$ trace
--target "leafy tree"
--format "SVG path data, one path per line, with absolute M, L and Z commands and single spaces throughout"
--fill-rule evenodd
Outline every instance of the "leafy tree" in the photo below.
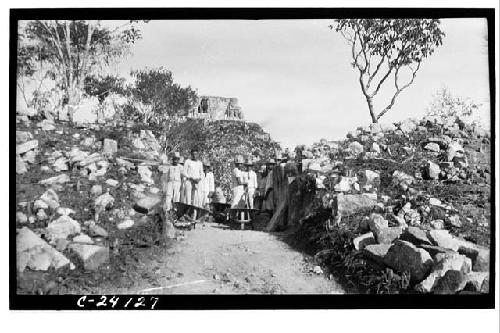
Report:
M 57 85 L 64 90 L 66 103 L 71 104 L 77 104 L 80 100 L 85 78 L 94 70 L 104 65 L 108 65 L 114 60 L 127 54 L 131 45 L 141 37 L 140 30 L 136 27 L 137 21 L 130 21 L 115 27 L 111 27 L 98 20 L 93 21 L 77 20 L 36 20 L 27 22 L 21 34 L 22 39 L 18 47 L 18 74 L 29 75 L 37 70 L 36 62 L 50 66 L 46 73 L 57 81 Z
M 436 19 L 338 19 L 330 28 L 340 32 L 347 42 L 351 46 L 352 66 L 359 70 L 359 81 L 362 92 L 366 99 L 372 121 L 374 124 L 392 108 L 399 94 L 413 83 L 422 61 L 433 53 L 436 47 L 441 46 L 444 35 L 440 28 L 440 21 Z M 389 103 L 379 112 L 375 111 L 373 101 L 383 85 L 392 75 L 395 90 Z M 406 82 L 402 82 L 401 77 L 405 72 L 408 77 Z
M 451 119 L 453 120 L 458 119 L 464 120 L 474 118 L 481 105 L 476 103 L 469 98 L 464 98 L 452 95 L 448 88 L 444 86 L 438 90 L 434 96 L 432 101 L 427 109 L 426 115 L 438 117 L 444 120 Z
M 174 83 L 172 72 L 161 67 L 156 69 L 147 69 L 132 71 L 131 74 L 134 79 L 134 83 L 130 90 L 131 95 L 137 100 L 152 107 L 152 112 L 154 116 L 151 120 L 159 123 L 170 117 L 185 115 L 194 105 L 197 99 L 197 93 L 189 86 L 183 88 L 179 84 Z
M 124 85 L 125 79 L 117 76 L 111 75 L 101 76 L 103 75 L 92 75 L 86 77 L 84 81 L 84 90 L 87 95 L 92 96 L 96 96 L 101 104 L 110 93 L 125 94 L 125 89 Z

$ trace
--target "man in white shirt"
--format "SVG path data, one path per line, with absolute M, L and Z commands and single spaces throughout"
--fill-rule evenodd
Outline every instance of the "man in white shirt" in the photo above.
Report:
M 204 177 L 202 181 L 200 195 L 201 193 L 201 206 L 204 207 L 208 206 L 210 203 L 210 199 L 212 196 L 215 190 L 215 186 L 214 177 L 213 173 L 211 169 L 211 165 L 209 161 L 205 161 L 203 162 L 204 170 Z
M 184 195 L 186 204 L 200 207 L 200 197 L 199 193 L 200 189 L 200 182 L 203 178 L 203 163 L 199 160 L 198 149 L 192 149 L 190 158 L 185 161 L 183 171 L 183 176 L 185 177 L 184 188 Z
M 246 178 L 243 170 L 244 161 L 242 156 L 238 155 L 235 161 L 235 166 L 232 172 L 231 184 L 232 192 L 232 199 L 231 208 L 243 208 L 241 201 L 245 190 L 244 187 L 246 183 L 245 178 Z
M 172 165 L 163 168 L 164 171 L 161 177 L 161 182 L 163 191 L 165 195 L 165 210 L 169 212 L 172 208 L 172 202 L 179 202 L 180 200 L 181 175 L 182 171 L 182 166 L 177 163 L 179 163 L 180 155 L 178 152 L 174 152 L 172 159 Z
M 249 208 L 253 209 L 254 207 L 254 202 L 255 192 L 258 186 L 257 179 L 257 175 L 253 169 L 253 165 L 254 165 L 252 158 L 248 158 L 246 163 L 248 179 L 248 184 L 247 188 L 248 194 L 248 200 Z

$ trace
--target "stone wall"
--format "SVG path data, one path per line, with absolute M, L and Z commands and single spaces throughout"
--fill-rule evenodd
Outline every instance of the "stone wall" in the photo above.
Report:
M 240 106 L 238 104 L 238 98 L 230 98 L 215 96 L 200 96 L 195 107 L 189 112 L 188 117 L 215 120 L 244 120 L 244 116 Z

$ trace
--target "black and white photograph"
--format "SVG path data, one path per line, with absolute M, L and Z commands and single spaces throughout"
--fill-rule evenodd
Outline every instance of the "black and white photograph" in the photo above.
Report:
M 495 307 L 495 217 L 495 107 L 496 33 L 494 8 L 391 8 L 288 8 L 192 8 L 62 9 L 10 9 L 10 208 L 10 306 L 15 309 L 130 310 L 184 309 L 397 308 L 491 308 Z

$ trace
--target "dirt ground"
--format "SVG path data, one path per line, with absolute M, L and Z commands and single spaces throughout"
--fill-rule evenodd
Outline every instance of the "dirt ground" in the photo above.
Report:
M 141 265 L 152 269 L 155 277 L 155 283 L 150 285 L 145 278 L 135 282 L 132 288 L 121 288 L 117 290 L 106 290 L 106 293 L 155 294 L 340 294 L 344 292 L 339 284 L 323 275 L 312 272 L 314 265 L 309 258 L 291 248 L 280 239 L 281 234 L 271 234 L 260 231 L 230 229 L 226 226 L 214 223 L 204 223 L 195 229 L 185 232 L 185 238 L 174 243 L 171 247 L 163 249 L 165 255 L 151 257 Z

